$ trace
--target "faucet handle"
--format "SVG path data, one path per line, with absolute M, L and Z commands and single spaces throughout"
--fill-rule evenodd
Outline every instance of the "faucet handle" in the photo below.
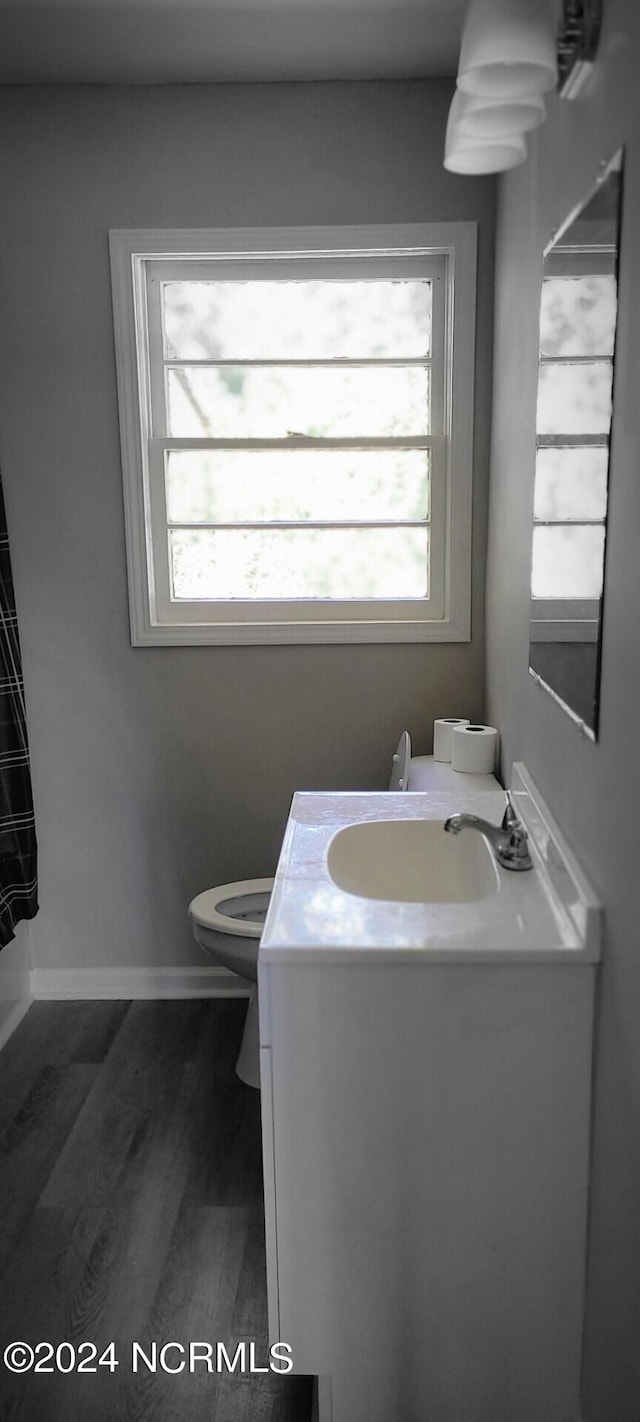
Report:
M 520 823 L 519 818 L 517 814 L 512 801 L 510 792 L 506 789 L 505 794 L 505 799 L 506 803 L 501 826 L 502 830 L 510 830 Z
M 498 855 L 500 862 L 507 867 L 521 869 L 527 869 L 532 867 L 532 862 L 528 846 L 528 834 L 516 811 L 509 791 L 505 792 L 506 804 L 501 829 L 507 837 Z

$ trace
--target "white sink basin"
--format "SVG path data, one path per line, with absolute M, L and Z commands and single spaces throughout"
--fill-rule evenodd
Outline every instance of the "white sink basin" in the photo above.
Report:
M 327 865 L 330 878 L 340 890 L 369 899 L 410 903 L 467 903 L 487 899 L 496 893 L 500 885 L 499 872 L 489 845 L 480 833 L 469 829 L 456 836 L 444 832 L 444 820 L 391 819 L 350 824 L 336 833 L 328 846 Z
M 259 951 L 258 971 L 262 964 L 352 962 L 395 965 L 405 961 L 435 964 L 597 961 L 600 955 L 601 907 L 524 766 L 515 765 L 511 789 L 516 810 L 527 831 L 534 864 L 530 872 L 513 873 L 496 865 L 489 842 L 476 830 L 465 829 L 457 836 L 444 833 L 445 818 L 460 813 L 479 815 L 498 826 L 504 811 L 504 793 L 467 788 L 468 776 L 460 775 L 461 788 L 443 787 L 428 793 L 350 792 L 297 792 L 294 797 Z

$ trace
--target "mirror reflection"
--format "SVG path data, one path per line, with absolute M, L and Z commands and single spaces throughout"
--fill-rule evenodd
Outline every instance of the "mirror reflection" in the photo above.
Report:
M 596 186 L 558 232 L 545 255 L 541 296 L 534 517 L 531 579 L 530 672 L 564 705 L 590 735 L 596 736 L 599 671 L 617 302 L 617 276 L 622 170 L 622 151 L 601 169 Z

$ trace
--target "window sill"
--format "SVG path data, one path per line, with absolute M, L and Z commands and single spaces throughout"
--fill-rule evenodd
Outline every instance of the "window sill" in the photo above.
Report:
M 207 623 L 171 625 L 163 624 L 132 625 L 131 638 L 133 646 L 278 645 L 405 643 L 449 643 L 470 641 L 470 628 L 462 622 L 458 625 L 448 619 L 427 622 L 423 620 L 348 622 L 290 622 L 217 624 Z

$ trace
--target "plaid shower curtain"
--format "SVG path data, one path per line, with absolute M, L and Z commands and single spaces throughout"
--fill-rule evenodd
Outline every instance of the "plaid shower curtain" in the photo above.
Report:
M 22 919 L 32 919 L 37 911 L 37 852 L 26 726 L 21 659 L 2 486 L 0 480 L 0 949 L 14 937 L 16 924 Z

